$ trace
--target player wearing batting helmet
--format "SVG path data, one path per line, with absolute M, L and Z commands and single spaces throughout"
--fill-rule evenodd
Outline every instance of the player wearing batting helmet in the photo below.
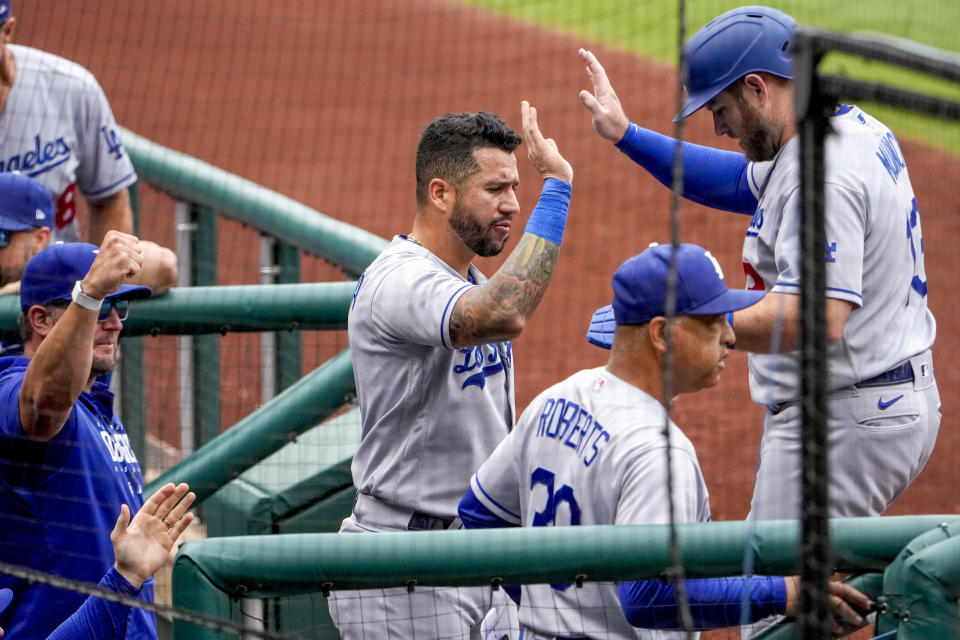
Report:
M 524 412 L 514 429 L 475 474 L 458 510 L 466 527 L 559 526 L 618 524 L 662 524 L 671 522 L 671 502 L 663 478 L 672 473 L 674 522 L 702 522 L 710 519 L 708 494 L 692 443 L 671 420 L 665 437 L 668 404 L 662 366 L 670 348 L 674 356 L 670 395 L 695 392 L 718 384 L 734 333 L 726 319 L 726 313 L 751 307 L 764 297 L 764 291 L 728 290 L 718 263 L 703 247 L 685 243 L 676 248 L 675 319 L 665 318 L 672 245 L 656 245 L 623 263 L 613 275 L 612 320 L 594 327 L 592 338 L 612 349 L 606 366 L 579 372 L 541 393 Z M 593 582 L 582 585 L 523 585 L 519 605 L 524 640 L 564 638 L 601 638 L 621 640 L 686 637 L 666 630 L 682 628 L 673 584 L 657 581 Z M 704 629 L 737 625 L 743 600 L 749 600 L 751 618 L 796 610 L 796 580 L 766 576 L 685 581 L 694 628 Z M 845 623 L 862 624 L 861 616 L 847 605 L 869 606 L 867 597 L 845 585 L 833 584 L 835 612 Z
M 357 496 L 351 516 L 343 522 L 341 533 L 460 528 L 456 507 L 473 473 L 513 426 L 515 413 L 512 339 L 518 335 L 545 292 L 558 259 L 574 173 L 553 142 L 540 134 L 535 110 L 524 101 L 521 111 L 527 157 L 544 179 L 543 191 L 516 247 L 489 281 L 471 263 L 476 256 L 494 256 L 503 249 L 520 212 L 516 192 L 520 182 L 514 151 L 522 139 L 497 116 L 488 112 L 449 114 L 433 121 L 421 135 L 416 157 L 417 211 L 410 234 L 398 235 L 366 270 L 357 285 L 347 323 L 362 423 L 362 439 L 351 466 Z M 353 593 L 333 591 L 330 612 L 343 638 L 515 638 L 518 633 L 515 608 L 501 592 L 482 588 L 415 588 Z
M 829 368 L 830 516 L 879 515 L 900 495 L 923 468 L 933 448 L 940 422 L 940 403 L 930 350 L 937 326 L 928 305 L 920 215 L 900 145 L 889 129 L 856 106 L 839 104 L 829 121 L 835 134 L 826 138 L 826 309 Z M 738 139 L 743 154 L 689 144 L 683 146 L 685 197 L 709 206 L 750 215 L 742 251 L 747 289 L 768 291 L 763 302 L 730 316 L 738 335 L 737 349 L 749 352 L 750 386 L 754 401 L 767 408 L 750 517 L 765 519 L 798 518 L 800 507 L 800 386 L 797 357 L 800 268 L 799 237 L 799 168 L 789 44 L 797 23 L 787 15 L 770 7 L 743 7 L 725 13 L 699 30 L 684 47 L 689 64 L 688 97 L 677 118 L 688 117 L 704 107 L 712 114 L 716 134 Z M 630 123 L 603 69 L 592 53 L 580 50 L 594 89 L 580 94 L 597 131 L 665 184 L 670 185 L 675 140 Z

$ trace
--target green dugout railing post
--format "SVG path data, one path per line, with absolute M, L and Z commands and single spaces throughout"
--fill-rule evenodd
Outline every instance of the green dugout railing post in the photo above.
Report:
M 220 337 L 215 335 L 199 335 L 192 338 L 194 424 L 191 450 L 196 450 L 216 437 L 220 432 L 221 423 L 220 406 Z M 212 211 L 199 205 L 191 205 L 189 211 L 192 245 L 190 254 L 192 258 L 191 271 L 191 286 L 213 286 L 217 284 L 217 215 Z
M 276 333 L 276 388 L 278 392 L 285 390 L 302 377 L 302 358 L 301 337 L 299 332 L 289 331 L 285 331 Z M 277 284 L 290 284 L 300 282 L 301 273 L 300 266 L 300 252 L 296 247 L 279 242 L 275 246 L 275 263 L 278 267 Z
M 122 361 L 119 371 L 120 384 L 119 395 L 120 414 L 135 454 L 145 469 L 148 462 L 146 453 L 146 437 L 148 428 L 146 402 L 144 351 L 143 338 L 129 337 L 122 342 Z M 133 228 L 135 235 L 140 233 L 139 183 L 136 182 L 128 188 L 133 216 Z

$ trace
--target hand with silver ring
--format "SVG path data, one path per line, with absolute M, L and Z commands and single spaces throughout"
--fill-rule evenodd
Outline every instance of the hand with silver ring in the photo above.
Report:
M 196 497 L 185 483 L 176 486 L 170 482 L 149 498 L 131 520 L 129 506 L 121 505 L 121 513 L 111 534 L 116 559 L 114 568 L 137 589 L 168 561 L 175 542 L 194 519 L 194 515 L 188 512 Z

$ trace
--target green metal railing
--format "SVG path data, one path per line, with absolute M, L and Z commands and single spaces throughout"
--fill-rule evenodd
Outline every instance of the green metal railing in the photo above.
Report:
M 671 563 L 668 525 L 595 526 L 518 528 L 463 531 L 398 532 L 366 535 L 308 534 L 220 538 L 185 543 L 174 564 L 174 606 L 222 616 L 229 613 L 231 598 L 269 598 L 340 589 L 434 585 L 466 586 L 516 582 L 549 583 L 627 579 L 657 579 Z M 801 529 L 796 521 L 767 521 L 759 522 L 714 522 L 677 525 L 677 538 L 688 578 L 738 575 L 742 569 L 743 549 L 748 538 L 756 554 L 756 573 L 783 575 L 797 572 Z M 905 516 L 893 517 L 834 519 L 830 524 L 832 552 L 837 570 L 846 572 L 879 571 L 886 567 L 912 539 L 957 516 Z M 196 640 L 222 637 L 218 634 L 186 622 L 174 623 L 175 637 Z
M 329 417 L 343 406 L 355 389 L 349 350 L 345 350 L 280 394 L 273 400 L 206 444 L 179 464 L 166 471 L 143 490 L 148 495 L 167 482 L 187 482 L 196 494 L 198 504 L 242 472 L 273 453 L 300 434 Z
M 253 227 L 290 245 L 327 259 L 355 278 L 386 245 L 386 240 L 359 228 L 333 219 L 303 204 L 199 160 L 156 144 L 128 130 L 122 130 L 123 140 L 141 180 L 158 188 L 179 200 L 196 204 Z

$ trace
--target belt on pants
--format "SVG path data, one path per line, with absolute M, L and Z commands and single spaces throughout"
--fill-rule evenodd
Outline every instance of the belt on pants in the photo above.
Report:
M 361 522 L 369 522 L 373 524 L 412 531 L 458 529 L 462 526 L 459 518 L 452 516 L 439 516 L 393 505 L 380 499 L 368 494 L 357 492 L 354 504 L 354 515 L 358 517 Z
M 526 627 L 521 627 L 520 640 L 590 640 L 585 636 L 566 636 L 543 634 L 538 633 Z
M 411 531 L 430 530 L 442 530 L 454 528 L 460 528 L 453 526 L 455 522 L 459 522 L 457 518 L 451 518 L 435 516 L 421 512 L 415 511 L 408 522 L 407 529 Z
M 852 385 L 857 388 L 867 388 L 884 386 L 914 381 L 914 374 L 911 362 L 908 361 L 902 364 L 876 376 L 863 380 Z M 781 412 L 790 405 L 798 401 L 792 400 L 774 404 L 767 405 L 767 410 L 771 415 L 775 415 Z
M 871 378 L 859 382 L 853 385 L 858 388 L 867 387 L 876 387 L 915 381 L 914 378 L 913 368 L 911 362 L 907 361 L 901 365 Z

